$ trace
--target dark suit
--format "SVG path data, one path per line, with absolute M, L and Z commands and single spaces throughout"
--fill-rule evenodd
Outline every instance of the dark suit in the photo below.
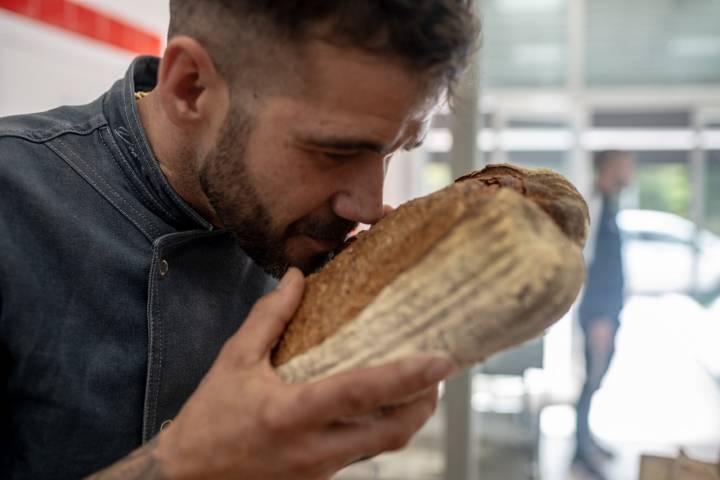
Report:
M 577 404 L 577 429 L 576 436 L 579 451 L 587 450 L 592 444 L 588 423 L 588 417 L 592 395 L 598 390 L 613 357 L 615 338 L 619 323 L 619 314 L 623 307 L 624 295 L 624 277 L 621 247 L 621 239 L 616 220 L 618 210 L 617 199 L 605 196 L 602 200 L 601 214 L 599 219 L 593 219 L 597 224 L 597 234 L 592 259 L 588 266 L 588 274 L 585 291 L 579 310 L 579 318 L 585 339 L 585 366 L 586 376 L 585 383 Z M 598 322 L 610 322 L 611 331 L 609 342 L 605 345 L 599 346 L 591 341 L 593 329 Z

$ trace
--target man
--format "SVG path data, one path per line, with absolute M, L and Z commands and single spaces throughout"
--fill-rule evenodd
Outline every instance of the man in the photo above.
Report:
M 3 478 L 76 478 L 120 461 L 96 474 L 96 478 L 175 478 L 326 479 L 352 461 L 403 446 L 435 409 L 437 384 L 454 366 L 437 358 L 418 358 L 340 374 L 321 382 L 285 385 L 271 369 L 267 355 L 301 299 L 304 273 L 314 270 L 358 222 L 375 223 L 382 215 L 382 179 L 393 152 L 420 144 L 431 115 L 464 68 L 477 32 L 469 0 L 279 1 L 171 0 L 170 38 L 162 60 L 145 57 L 134 60 L 125 78 L 92 104 L 0 120 L 0 373 L 4 385 L 0 413 L 0 471 Z M 417 399 L 378 416 L 363 415 L 407 398 Z
M 604 449 L 595 442 L 590 433 L 588 419 L 592 396 L 598 390 L 611 362 L 614 352 L 615 337 L 619 326 L 619 315 L 623 307 L 624 295 L 624 279 L 620 235 L 616 221 L 619 194 L 631 181 L 634 169 L 634 161 L 631 153 L 619 151 L 606 151 L 597 153 L 594 162 L 596 179 L 594 193 L 589 203 L 592 228 L 586 251 L 588 274 L 584 293 L 579 309 L 579 319 L 585 342 L 585 382 L 576 407 L 577 418 L 575 462 L 598 478 L 603 478 L 598 462 L 604 457 L 611 457 L 612 453 Z

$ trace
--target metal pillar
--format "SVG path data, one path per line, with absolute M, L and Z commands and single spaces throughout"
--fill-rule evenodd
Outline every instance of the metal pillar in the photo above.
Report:
M 446 383 L 445 398 L 445 480 L 479 480 L 479 469 L 478 444 L 473 440 L 474 424 L 471 403 L 471 372 L 465 371 L 455 376 Z M 480 129 L 479 106 L 479 63 L 477 55 L 465 76 L 455 99 L 450 125 L 453 138 L 453 145 L 450 154 L 452 172 L 456 178 L 480 166 L 480 161 L 477 135 Z
M 450 379 L 445 386 L 445 480 L 479 480 L 479 445 L 473 438 L 473 432 L 476 431 L 471 404 L 471 374 L 468 370 Z
M 503 144 L 503 134 L 507 127 L 507 121 L 504 109 L 497 109 L 494 113 L 493 117 L 492 128 L 495 135 L 495 143 L 492 150 L 491 159 L 492 163 L 497 164 L 508 163 L 507 153 Z
M 692 190 L 691 219 L 695 223 L 696 227 L 694 238 L 695 245 L 698 244 L 700 233 L 704 226 L 705 212 L 705 183 L 707 155 L 702 140 L 702 136 L 704 128 L 704 122 L 701 113 L 695 108 L 692 113 L 692 127 L 694 131 L 696 140 L 694 147 L 690 154 L 691 180 Z M 694 247 L 691 277 L 691 291 L 697 292 L 699 284 L 699 275 L 700 265 L 699 250 Z
M 570 173 L 571 179 L 578 187 L 581 192 L 587 195 L 591 193 L 593 178 L 593 171 L 588 153 L 583 142 L 583 135 L 591 125 L 590 113 L 587 107 L 587 89 L 585 72 L 586 60 L 586 0 L 572 0 L 567 3 L 567 29 L 568 61 L 566 73 L 568 89 L 573 106 L 570 120 L 574 140 L 570 158 Z

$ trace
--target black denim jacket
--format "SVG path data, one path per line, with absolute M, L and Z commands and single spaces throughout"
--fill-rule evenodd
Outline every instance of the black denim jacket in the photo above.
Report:
M 132 63 L 125 78 L 117 82 L 106 94 L 88 105 L 61 108 L 42 113 L 0 119 L 0 455 L 0 479 L 77 478 L 112 463 L 155 435 L 164 420 L 173 418 L 208 369 L 224 341 L 235 332 L 256 300 L 276 283 L 252 263 L 227 232 L 214 229 L 172 190 L 156 163 L 140 123 L 134 100 L 134 91 L 153 89 L 159 60 L 143 56 Z

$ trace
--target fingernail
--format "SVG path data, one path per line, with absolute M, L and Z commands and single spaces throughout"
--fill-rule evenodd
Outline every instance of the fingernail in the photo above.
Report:
M 292 277 L 292 268 L 290 268 L 283 276 L 276 288 L 279 290 L 281 290 L 291 283 Z
M 438 382 L 446 378 L 455 368 L 455 364 L 451 361 L 447 359 L 438 359 L 432 361 L 428 367 L 426 371 L 426 379 L 430 382 Z

